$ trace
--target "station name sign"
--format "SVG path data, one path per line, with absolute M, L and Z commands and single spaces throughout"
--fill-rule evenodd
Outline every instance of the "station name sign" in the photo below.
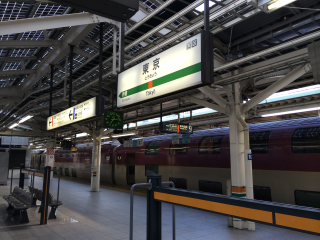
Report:
M 204 41 L 204 33 L 202 32 L 172 47 L 171 48 L 156 55 L 149 59 L 142 62 L 131 68 L 119 73 L 118 78 L 117 106 L 121 107 L 142 102 L 168 94 L 192 87 L 200 86 L 211 80 L 204 77 L 206 67 L 205 64 L 201 64 L 205 61 L 206 51 Z
M 193 127 L 187 124 L 180 124 L 172 123 L 160 122 L 159 125 L 160 132 L 165 133 L 173 133 L 188 134 L 192 134 L 193 132 Z
M 60 127 L 67 125 L 84 120 L 90 118 L 97 116 L 96 114 L 97 102 L 97 97 L 93 97 L 93 98 L 87 100 L 83 102 L 65 110 L 61 112 L 47 118 L 47 130 L 51 130 Z

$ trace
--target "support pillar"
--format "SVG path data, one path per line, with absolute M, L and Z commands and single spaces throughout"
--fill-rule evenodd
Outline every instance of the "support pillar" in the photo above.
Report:
M 99 192 L 100 184 L 100 176 L 101 156 L 101 137 L 102 133 L 100 127 L 98 129 L 97 125 L 97 121 L 95 124 L 96 126 L 94 130 L 93 131 L 93 139 L 92 158 L 92 162 L 91 181 L 91 191 L 94 192 Z
M 248 128 L 244 120 L 243 121 L 244 116 L 242 115 L 240 105 L 241 101 L 240 90 L 240 85 L 238 82 L 233 84 L 234 102 L 230 102 L 229 128 L 230 144 L 231 177 L 231 196 L 235 197 L 246 198 L 253 198 L 252 180 L 252 170 L 251 159 L 249 164 L 246 163 L 245 155 L 248 156 L 250 152 Z M 239 229 L 248 228 L 248 230 L 255 230 L 255 223 L 241 220 L 233 217 L 232 226 Z M 249 192 L 247 192 L 247 183 L 249 187 Z M 252 181 L 249 184 L 248 179 Z M 229 226 L 231 224 L 229 219 Z

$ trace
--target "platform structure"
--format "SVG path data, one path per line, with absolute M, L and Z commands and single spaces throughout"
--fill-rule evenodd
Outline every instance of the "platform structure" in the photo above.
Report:
M 7 203 L 0 197 L 0 240 L 39 239 L 57 240 L 64 239 L 72 239 L 83 240 L 81 239 L 125 240 L 129 239 L 129 222 L 130 196 L 129 191 L 106 186 L 102 185 L 99 193 L 95 192 L 90 192 L 87 183 L 77 181 L 61 180 L 61 198 L 63 198 L 64 205 L 58 208 L 56 220 L 49 220 L 47 225 L 39 225 L 36 208 L 29 209 L 30 223 L 26 224 L 18 224 L 12 220 L 7 220 L 7 213 L 6 211 Z M 204 240 L 259 239 L 306 239 L 315 240 L 320 238 L 316 236 L 273 227 L 260 224 L 256 224 L 257 231 L 248 231 L 235 229 L 227 226 L 227 219 L 223 216 L 212 213 L 180 206 L 176 206 L 176 239 L 183 240 L 191 239 Z M 139 190 L 134 202 L 134 239 L 139 240 L 146 240 L 146 197 Z M 163 203 L 162 212 L 162 239 L 167 240 L 172 239 L 172 212 L 171 204 Z M 0 195 L 5 195 L 9 190 L 9 185 L 0 187 Z M 36 179 L 35 184 L 40 184 L 40 179 Z

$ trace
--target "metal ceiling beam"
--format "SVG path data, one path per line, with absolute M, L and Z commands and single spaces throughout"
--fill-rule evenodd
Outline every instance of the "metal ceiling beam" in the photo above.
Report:
M 258 94 L 245 104 L 244 103 L 243 108 L 247 111 L 257 105 L 261 102 L 266 99 L 273 94 L 277 92 L 290 83 L 302 76 L 306 73 L 311 70 L 311 65 L 309 62 L 308 64 L 302 65 L 296 68 L 288 74 Z
M 82 56 L 87 58 L 91 58 L 93 55 L 85 51 L 84 50 L 77 47 L 74 49 L 74 51 L 75 53 Z
M 60 46 L 61 42 L 62 41 L 56 40 L 43 40 L 39 41 L 33 40 L 9 40 L 5 41 L 0 41 L 0 48 L 30 48 L 45 47 Z M 1 22 L 0 24 L 1 26 Z
M 45 17 L 33 18 L 29 18 L 16 20 L 0 22 L 0 35 L 6 35 L 18 33 L 36 31 L 41 30 L 61 28 L 66 27 L 73 26 L 77 26 L 103 22 L 107 22 L 113 24 L 117 24 L 117 22 L 94 14 L 86 13 L 77 13 L 73 14 L 66 14 L 62 15 Z
M 12 70 L 0 71 L 0 75 L 23 75 L 36 73 L 36 70 L 32 69 L 26 69 L 22 70 Z
M 304 42 L 312 41 L 312 40 L 317 38 L 320 37 L 320 31 L 315 31 L 317 32 L 311 33 L 306 35 L 286 42 L 264 50 L 247 56 L 223 65 L 223 66 L 214 69 L 214 72 L 217 72 L 229 69 L 230 68 L 243 64 L 246 62 L 256 60 L 254 59 L 260 58 L 269 54 L 273 54 L 278 51 L 282 50 L 286 48 L 289 48 L 298 44 L 300 44 Z
M 92 46 L 97 49 L 99 49 L 99 43 L 87 37 L 82 40 L 88 43 Z
M 206 87 L 202 87 L 198 89 L 208 97 L 218 104 L 223 110 L 224 108 L 224 113 L 228 103 L 228 102 L 217 93 L 209 87 L 208 86 L 204 86 Z
M 55 64 L 67 54 L 69 50 L 69 44 L 76 45 L 97 25 L 95 24 L 91 24 L 89 25 L 85 25 L 73 27 L 68 31 L 64 37 L 60 46 L 61 47 L 54 47 L 54 48 L 42 62 L 38 65 L 36 69 L 38 74 L 31 74 L 24 82 L 21 86 L 23 92 L 25 92 L 38 81 L 39 81 L 39 79 L 50 71 L 50 67 L 49 64 Z
M 262 29 L 256 32 L 248 34 L 248 36 L 244 37 L 234 41 L 231 46 L 233 47 L 237 45 L 250 40 L 259 36 L 277 29 L 283 26 L 289 25 L 291 23 L 304 18 L 308 16 L 313 14 L 313 12 L 311 11 L 306 11 L 302 13 L 301 13 L 290 18 L 287 18 L 275 24 L 273 24 L 270 26 Z
M 243 79 L 252 78 L 260 76 L 266 72 L 266 71 L 273 72 L 280 68 L 284 65 L 288 66 L 296 62 L 303 61 L 307 60 L 309 57 L 307 47 L 284 55 L 273 58 L 248 66 L 223 74 L 219 76 L 215 76 L 215 84 L 225 85 L 236 81 L 240 81 Z
M 213 109 L 214 110 L 221 113 L 226 113 L 225 109 L 222 107 L 218 105 L 211 103 L 207 101 L 203 100 L 193 97 L 187 97 L 186 100 L 188 101 L 196 104 L 202 106 Z
M 29 57 L 0 57 L 0 61 L 24 61 L 37 60 L 37 57 L 35 56 L 31 56 Z M 0 42 L 1 44 L 1 40 Z

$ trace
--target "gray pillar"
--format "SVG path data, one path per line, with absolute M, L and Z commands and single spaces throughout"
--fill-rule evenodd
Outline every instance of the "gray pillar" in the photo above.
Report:
M 100 187 L 100 176 L 101 156 L 101 134 L 100 128 L 95 127 L 97 128 L 93 131 L 93 140 L 92 157 L 91 185 L 91 191 L 94 192 L 98 192 Z

